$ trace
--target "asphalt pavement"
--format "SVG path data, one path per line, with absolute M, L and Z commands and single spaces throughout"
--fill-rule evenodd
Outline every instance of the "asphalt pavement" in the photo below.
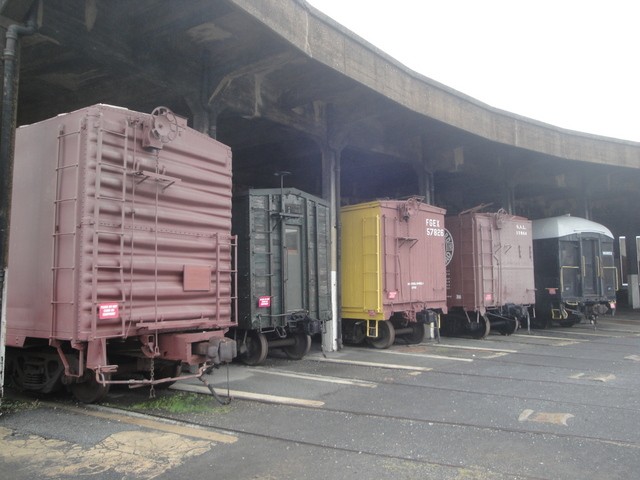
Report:
M 236 364 L 216 370 L 207 380 L 223 398 L 229 393 L 233 399 L 227 406 L 217 402 L 199 380 L 178 381 L 170 390 L 157 390 L 153 399 L 148 389 L 113 388 L 102 406 L 77 405 L 68 395 L 34 398 L 7 391 L 0 423 L 0 478 L 21 480 L 34 478 L 159 479 L 188 478 L 244 479 L 330 479 L 353 478 L 402 479 L 632 479 L 640 472 L 640 430 L 637 420 L 640 409 L 640 311 L 628 311 L 600 319 L 597 328 L 587 324 L 527 332 L 522 330 L 511 336 L 491 335 L 482 341 L 469 338 L 444 338 L 415 345 L 396 344 L 387 350 L 348 346 L 339 352 L 323 353 L 315 343 L 311 353 L 301 361 L 291 361 L 275 350 L 261 367 L 249 367 Z

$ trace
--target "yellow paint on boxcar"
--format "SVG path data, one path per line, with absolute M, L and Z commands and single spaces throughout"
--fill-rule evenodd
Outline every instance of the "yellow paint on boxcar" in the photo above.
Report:
M 367 320 L 385 320 L 383 307 L 381 241 L 381 210 L 379 202 L 371 202 L 353 207 L 345 207 L 341 209 L 342 241 L 342 307 L 341 314 L 343 318 Z

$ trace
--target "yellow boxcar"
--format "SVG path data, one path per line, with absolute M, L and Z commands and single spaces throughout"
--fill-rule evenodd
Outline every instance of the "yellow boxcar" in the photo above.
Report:
M 406 200 L 381 200 L 344 207 L 341 211 L 342 234 L 341 311 L 344 341 L 351 343 L 359 343 L 366 340 L 376 348 L 387 348 L 394 342 L 396 335 L 402 336 L 410 343 L 421 343 L 425 336 L 425 325 L 437 322 L 439 314 L 446 312 L 446 286 L 444 209 L 425 204 L 416 198 Z

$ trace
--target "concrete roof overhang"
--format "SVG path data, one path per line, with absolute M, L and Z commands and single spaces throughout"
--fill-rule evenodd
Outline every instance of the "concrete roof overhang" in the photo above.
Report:
M 213 134 L 233 148 L 235 183 L 269 187 L 268 172 L 284 168 L 297 172 L 296 186 L 320 194 L 322 149 L 330 148 L 342 152 L 343 196 L 349 202 L 375 197 L 414 194 L 421 188 L 419 177 L 427 174 L 435 183 L 435 202 L 454 211 L 482 203 L 500 203 L 504 185 L 511 189 L 518 212 L 532 218 L 559 213 L 582 214 L 582 203 L 589 202 L 594 207 L 594 220 L 628 226 L 628 215 L 621 210 L 630 201 L 640 201 L 637 185 L 640 178 L 640 144 L 565 130 L 491 107 L 412 71 L 300 0 L 193 0 L 179 3 L 167 0 L 60 0 L 36 1 L 0 0 L 0 26 L 23 21 L 30 5 L 38 7 L 39 30 L 36 35 L 22 39 L 18 124 L 29 123 L 100 101 L 146 112 L 161 104 L 190 119 L 191 126 Z

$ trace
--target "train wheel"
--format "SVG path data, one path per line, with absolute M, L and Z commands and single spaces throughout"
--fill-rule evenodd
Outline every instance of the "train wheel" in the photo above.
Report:
M 8 375 L 9 380 L 8 384 L 20 391 L 23 391 L 25 388 L 25 384 L 24 380 L 25 376 L 24 371 L 24 357 L 20 355 L 13 358 L 8 355 L 6 362 L 6 369 L 5 371 Z
M 538 317 L 536 318 L 531 320 L 531 323 L 532 327 L 539 329 L 544 329 L 551 328 L 552 324 L 552 320 L 550 318 L 546 317 Z
M 479 318 L 477 328 L 471 331 L 471 336 L 476 339 L 484 339 L 489 335 L 490 331 L 490 322 L 486 316 L 484 314 Z
M 404 336 L 408 344 L 419 344 L 423 342 L 426 336 L 426 324 L 422 323 L 411 323 L 412 332 Z
M 357 345 L 361 344 L 365 341 L 366 337 L 365 326 L 364 328 L 363 322 L 359 322 L 355 324 L 352 330 L 352 335 L 350 338 L 349 343 Z
M 283 350 L 287 356 L 291 359 L 295 360 L 299 360 L 303 358 L 310 350 L 311 346 L 311 337 L 304 333 L 297 333 L 292 336 L 295 340 L 295 344 L 284 347 L 283 346 Z
M 96 379 L 95 371 L 87 369 L 84 376 L 85 380 L 84 382 L 71 384 L 71 394 L 79 401 L 87 404 L 100 402 L 105 398 L 109 391 L 110 384 L 104 385 L 100 384 Z M 109 379 L 109 375 L 105 375 L 105 379 Z
M 461 320 L 452 315 L 445 315 L 442 319 L 440 326 L 440 334 L 444 336 L 455 336 L 459 335 L 464 334 L 464 325 Z
M 378 330 L 379 336 L 374 338 L 370 337 L 366 339 L 367 343 L 375 348 L 380 349 L 385 349 L 390 347 L 394 343 L 395 339 L 395 330 L 393 326 L 390 321 L 378 321 Z
M 268 352 L 268 343 L 265 335 L 259 332 L 251 332 L 247 335 L 246 344 L 247 351 L 239 359 L 247 365 L 254 366 L 263 363 L 267 356 Z
M 518 319 L 509 319 L 509 321 L 505 321 L 504 325 L 501 327 L 499 331 L 501 335 L 505 335 L 506 336 L 514 334 L 518 329 L 520 325 L 520 323 Z

